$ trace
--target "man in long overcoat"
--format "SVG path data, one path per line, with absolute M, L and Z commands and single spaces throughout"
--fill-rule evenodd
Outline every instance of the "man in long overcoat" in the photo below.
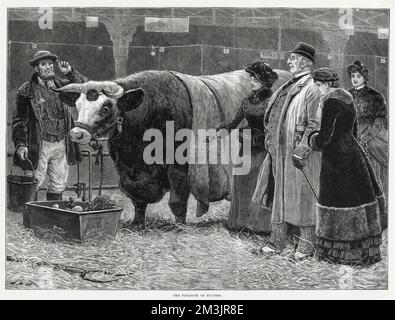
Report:
M 267 245 L 262 249 L 264 253 L 273 253 L 281 251 L 285 246 L 287 234 L 291 225 L 300 228 L 300 236 L 298 246 L 295 254 L 296 258 L 303 258 L 313 253 L 316 220 L 315 207 L 317 200 L 308 183 L 301 169 L 303 169 L 311 181 L 313 189 L 318 193 L 320 164 L 321 154 L 310 149 L 307 138 L 310 132 L 319 129 L 320 123 L 320 112 L 319 103 L 321 95 L 310 74 L 310 70 L 314 63 L 315 49 L 306 43 L 299 43 L 292 52 L 288 60 L 288 64 L 293 77 L 273 94 L 268 104 L 265 116 L 265 126 L 266 132 L 265 141 L 268 153 L 263 163 L 257 183 L 257 187 L 252 200 L 266 207 L 272 207 L 272 229 L 270 239 Z M 274 180 L 274 190 L 272 185 Z
M 29 64 L 36 70 L 30 81 L 25 82 L 17 91 L 16 106 L 12 123 L 12 137 L 15 147 L 14 163 L 26 171 L 32 170 L 27 159 L 31 161 L 39 187 L 43 182 L 48 174 L 49 180 L 47 191 L 47 200 L 61 200 L 66 184 L 69 166 L 81 160 L 81 155 L 77 144 L 69 139 L 68 132 L 74 127 L 73 115 L 75 107 L 73 99 L 53 91 L 52 88 L 58 88 L 72 82 L 84 82 L 88 79 L 73 69 L 67 61 L 59 61 L 57 56 L 47 51 L 42 50 L 35 53 Z M 65 75 L 67 79 L 62 79 L 55 76 L 54 66 L 57 62 L 60 71 Z

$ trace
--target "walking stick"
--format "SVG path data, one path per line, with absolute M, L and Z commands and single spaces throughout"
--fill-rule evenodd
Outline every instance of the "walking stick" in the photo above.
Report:
M 317 194 L 312 185 L 309 178 L 306 173 L 303 167 L 302 166 L 301 170 L 303 173 L 308 183 L 310 188 L 312 191 L 314 195 L 318 202 L 318 198 Z

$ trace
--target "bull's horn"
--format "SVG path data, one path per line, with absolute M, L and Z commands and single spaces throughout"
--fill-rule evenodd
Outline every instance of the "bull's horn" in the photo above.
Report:
M 120 98 L 123 94 L 124 93 L 124 89 L 121 86 L 114 82 L 107 82 L 103 83 L 103 93 L 107 95 L 110 98 L 116 99 Z
M 62 87 L 55 89 L 57 88 L 53 88 L 54 91 L 61 92 L 76 92 L 81 93 L 83 90 L 83 84 L 79 83 L 72 83 L 67 85 L 66 85 Z

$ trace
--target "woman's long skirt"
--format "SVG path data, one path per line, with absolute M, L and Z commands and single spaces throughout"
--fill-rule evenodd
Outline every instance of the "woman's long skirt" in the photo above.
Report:
M 251 201 L 255 190 L 260 168 L 267 152 L 260 149 L 252 148 L 251 151 L 251 169 L 248 175 L 235 175 L 232 188 L 232 197 L 228 223 L 228 229 L 235 230 L 246 229 L 255 232 L 270 233 L 271 215 L 271 211 Z

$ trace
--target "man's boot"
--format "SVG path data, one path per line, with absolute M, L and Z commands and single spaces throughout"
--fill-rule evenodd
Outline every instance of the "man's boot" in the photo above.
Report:
M 47 201 L 55 201 L 62 200 L 62 192 L 47 192 L 46 197 L 47 195 Z
M 299 260 L 306 258 L 315 254 L 315 244 L 316 238 L 315 231 L 315 227 L 311 226 L 313 227 L 300 227 L 300 237 L 297 249 L 295 253 L 295 258 Z
M 265 246 L 261 249 L 262 253 L 269 255 L 272 254 L 279 253 L 285 248 L 288 231 L 288 224 L 284 222 L 283 223 L 273 224 L 271 224 L 271 233 L 270 237 Z

